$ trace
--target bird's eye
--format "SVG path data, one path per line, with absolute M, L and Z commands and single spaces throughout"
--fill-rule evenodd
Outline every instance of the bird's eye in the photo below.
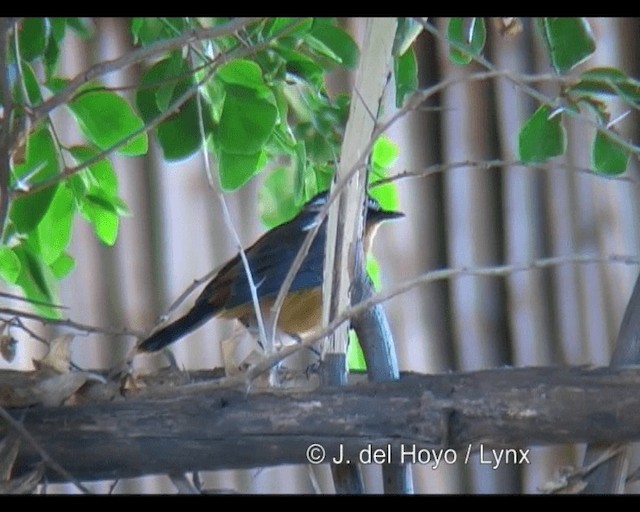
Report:
M 367 198 L 367 208 L 370 209 L 378 211 L 381 210 L 381 207 L 377 200 L 369 196 Z

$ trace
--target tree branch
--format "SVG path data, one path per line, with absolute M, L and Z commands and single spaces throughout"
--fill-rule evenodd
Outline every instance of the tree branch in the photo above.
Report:
M 468 456 L 475 452 L 496 465 L 491 449 L 510 449 L 517 459 L 513 464 L 527 464 L 522 458 L 529 446 L 589 442 L 622 442 L 640 439 L 640 371 L 636 368 L 572 368 L 515 368 L 430 376 L 410 374 L 394 382 L 350 385 L 338 388 L 323 388 L 310 392 L 275 390 L 248 393 L 234 390 L 207 391 L 196 394 L 183 393 L 183 386 L 167 387 L 164 398 L 145 398 L 136 390 L 129 391 L 129 399 L 64 407 L 37 407 L 9 410 L 14 417 L 24 415 L 23 426 L 46 453 L 79 481 L 133 477 L 151 473 L 182 472 L 308 463 L 307 448 L 316 442 L 325 450 L 326 462 L 341 455 L 353 462 L 367 462 L 366 457 L 378 453 L 377 463 L 412 462 L 434 467 L 439 454 L 441 464 L 483 464 L 481 459 Z M 41 461 L 41 454 L 31 446 L 23 446 L 16 460 L 14 478 L 19 476 Z M 59 481 L 62 477 L 51 470 L 46 477 Z

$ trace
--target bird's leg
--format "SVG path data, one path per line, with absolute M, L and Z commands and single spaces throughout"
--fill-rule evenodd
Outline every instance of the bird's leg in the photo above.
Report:
M 256 319 L 251 317 L 247 318 L 241 320 L 251 335 L 257 342 L 266 357 L 268 357 L 276 351 L 280 349 L 282 345 L 281 338 L 282 333 L 276 329 L 275 332 L 275 340 L 269 337 L 274 333 L 272 317 L 264 315 L 263 322 L 268 340 L 261 340 L 261 335 Z M 279 362 L 269 370 L 269 384 L 273 387 L 280 387 L 279 371 L 282 363 Z

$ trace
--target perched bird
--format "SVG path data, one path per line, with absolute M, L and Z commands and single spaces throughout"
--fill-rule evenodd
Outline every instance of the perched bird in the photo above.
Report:
M 224 265 L 204 288 L 191 310 L 182 317 L 152 334 L 138 346 L 138 350 L 145 352 L 157 351 L 181 338 L 214 317 L 238 319 L 253 332 L 257 331 L 257 322 L 248 279 L 239 253 Z M 289 270 L 307 234 L 316 224 L 318 214 L 327 201 L 327 193 L 323 192 L 308 201 L 293 219 L 270 230 L 245 250 L 263 316 L 268 325 L 270 309 Z M 298 338 L 320 327 L 322 311 L 322 290 L 324 251 L 326 234 L 326 223 L 325 219 L 297 273 L 285 298 L 278 319 L 278 330 Z M 377 228 L 383 221 L 403 217 L 403 213 L 383 210 L 375 199 L 368 197 L 367 202 L 364 242 L 365 251 L 369 249 Z

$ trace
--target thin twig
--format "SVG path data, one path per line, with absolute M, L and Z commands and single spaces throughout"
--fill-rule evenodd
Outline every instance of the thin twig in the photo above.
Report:
M 127 328 L 118 329 L 102 328 L 80 323 L 69 319 L 59 319 L 47 318 L 30 312 L 18 310 L 10 308 L 0 308 L 0 315 L 7 315 L 13 317 L 25 318 L 37 321 L 44 325 L 54 325 L 69 328 L 89 334 L 95 333 L 116 336 L 134 336 L 140 338 L 144 336 L 143 332 Z
M 27 333 L 31 337 L 36 340 L 46 345 L 50 344 L 48 340 L 40 336 L 32 330 L 25 326 L 21 318 L 15 317 L 10 319 L 7 323 L 9 329 L 14 328 L 19 329 Z
M 43 306 L 54 309 L 68 309 L 68 307 L 66 306 L 55 304 L 45 301 L 35 300 L 37 299 L 26 298 L 21 296 L 6 292 L 0 292 L 0 297 L 10 299 L 35 305 Z
M 374 183 L 369 184 L 371 189 L 385 184 L 408 178 L 424 178 L 443 173 L 452 169 L 467 168 L 470 170 L 487 170 L 497 168 L 520 167 L 534 172 L 539 170 L 548 171 L 555 171 L 558 169 L 565 169 L 568 171 L 589 176 L 595 179 L 602 179 L 609 181 L 629 183 L 633 185 L 640 185 L 640 180 L 630 175 L 616 175 L 600 174 L 586 167 L 583 167 L 560 161 L 556 162 L 548 162 L 532 164 L 527 164 L 516 160 L 508 161 L 510 160 L 493 159 L 495 160 L 471 160 L 459 161 L 442 164 L 436 164 L 418 169 L 407 169 L 399 171 L 395 174 L 380 179 Z
M 573 469 L 570 471 L 564 471 L 556 481 L 546 483 L 538 488 L 538 490 L 545 493 L 552 494 L 567 492 L 580 492 L 586 483 L 585 477 L 587 477 L 601 466 L 623 451 L 625 445 L 612 445 L 594 461 L 591 463 L 581 467 Z M 575 491 L 572 490 L 578 487 Z

